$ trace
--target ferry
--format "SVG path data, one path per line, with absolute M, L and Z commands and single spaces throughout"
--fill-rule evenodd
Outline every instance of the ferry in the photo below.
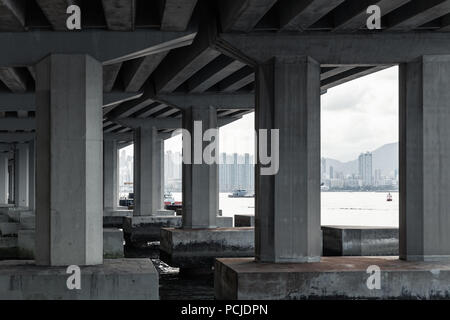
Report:
M 388 193 L 386 201 L 392 201 L 392 195 L 389 193 Z
M 248 194 L 246 190 L 244 189 L 237 189 L 233 191 L 232 194 L 228 195 L 229 198 L 250 198 L 254 197 L 254 193 L 253 195 Z

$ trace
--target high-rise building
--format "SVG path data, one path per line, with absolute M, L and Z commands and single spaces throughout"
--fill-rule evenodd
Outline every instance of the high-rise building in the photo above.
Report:
M 358 159 L 359 169 L 359 175 L 361 178 L 363 186 L 369 186 L 373 185 L 372 180 L 372 153 L 368 152 L 364 153 L 361 153 Z
M 334 177 L 334 170 L 333 166 L 330 166 L 329 171 L 330 180 L 331 179 L 335 178 Z

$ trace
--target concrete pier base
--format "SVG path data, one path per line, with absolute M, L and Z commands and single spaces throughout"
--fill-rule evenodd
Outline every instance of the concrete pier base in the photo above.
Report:
M 398 228 L 391 227 L 370 227 L 348 226 L 322 226 L 323 240 L 323 256 L 386 256 L 399 254 L 399 247 Z
M 157 272 L 150 259 L 114 259 L 104 261 L 102 265 L 81 267 L 81 290 L 68 290 L 66 283 L 69 276 L 66 272 L 67 267 L 56 267 L 36 266 L 33 261 L 0 261 L 0 300 L 69 300 L 88 299 L 101 300 L 105 299 L 112 300 L 120 299 L 147 300 L 157 300 L 159 296 L 159 281 Z
M 127 217 L 132 217 L 133 215 L 133 210 L 114 210 L 112 211 L 104 212 L 103 221 L 103 227 L 106 228 L 123 228 L 124 226 L 126 216 Z
M 171 266 L 186 269 L 211 268 L 214 264 L 215 258 L 222 257 L 250 257 L 254 255 L 254 228 L 225 228 L 203 229 L 181 229 L 165 228 L 161 230 L 160 251 L 160 258 L 165 262 Z
M 450 299 L 450 263 L 426 262 L 408 262 L 400 260 L 396 257 L 322 257 L 321 262 L 307 263 L 256 263 L 253 258 L 225 258 L 217 259 L 215 265 L 215 278 L 214 283 L 216 299 L 237 299 L 242 300 L 265 299 L 381 299 Z M 371 274 L 367 273 L 367 268 L 373 264 L 381 268 L 380 289 L 368 289 L 367 281 Z
M 161 228 L 180 228 L 182 225 L 182 217 L 174 215 L 151 215 L 149 216 L 134 216 L 125 218 L 124 223 L 124 232 L 128 241 L 135 242 L 156 241 L 160 240 Z M 231 228 L 233 225 L 233 218 L 229 217 L 217 216 L 217 225 L 221 228 Z
M 254 215 L 250 214 L 237 214 L 239 215 L 234 215 L 234 226 L 237 227 L 254 227 L 254 223 L 255 219 L 254 220 Z

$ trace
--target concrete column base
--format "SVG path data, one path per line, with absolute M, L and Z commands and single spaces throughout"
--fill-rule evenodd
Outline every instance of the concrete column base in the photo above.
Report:
M 387 256 L 392 255 L 397 256 L 399 253 L 399 241 L 398 228 L 380 227 L 337 226 L 322 226 L 323 240 L 323 256 Z
M 66 282 L 70 275 L 66 273 L 66 267 L 56 267 L 36 266 L 33 261 L 0 261 L 0 300 L 76 300 L 81 299 L 92 300 L 114 300 L 118 299 L 147 300 L 159 300 L 159 284 L 158 273 L 150 259 L 115 259 L 106 261 L 101 265 L 81 267 L 81 290 L 68 290 Z
M 103 227 L 106 228 L 123 228 L 124 226 L 126 216 L 127 217 L 132 217 L 133 215 L 133 210 L 114 210 L 112 211 L 108 211 L 104 212 L 103 219 Z
M 254 220 L 254 215 L 248 214 L 241 214 L 237 215 L 234 215 L 234 226 L 237 227 L 254 227 L 254 223 L 255 219 Z
M 215 258 L 220 257 L 249 257 L 254 256 L 254 228 L 226 228 L 204 229 L 182 229 L 164 228 L 161 230 L 160 251 L 160 259 L 171 266 L 186 269 L 213 267 Z
M 450 299 L 450 262 L 433 263 L 425 262 L 408 262 L 400 260 L 396 257 L 322 257 L 321 262 L 314 263 L 280 264 L 255 262 L 253 258 L 222 258 L 216 260 L 214 285 L 216 299 L 237 299 L 241 300 L 266 299 L 280 300 L 285 299 L 293 300 L 300 299 Z M 366 269 L 372 265 L 377 265 L 381 270 L 380 289 L 368 289 L 367 282 L 370 275 Z
M 182 225 L 182 217 L 173 215 L 150 215 L 148 216 L 134 216 L 125 218 L 124 223 L 124 232 L 126 236 L 126 239 L 132 243 L 155 241 L 161 240 L 161 228 L 180 228 Z M 217 216 L 217 225 L 221 228 L 231 228 L 233 225 L 233 217 L 227 217 Z

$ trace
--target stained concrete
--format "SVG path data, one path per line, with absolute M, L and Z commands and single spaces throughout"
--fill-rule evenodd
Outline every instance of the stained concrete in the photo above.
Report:
M 225 258 L 217 259 L 215 265 L 215 278 L 214 282 L 216 299 L 237 299 L 241 300 L 266 299 L 397 299 L 450 299 L 450 262 L 408 262 L 400 260 L 396 257 L 322 257 L 321 262 L 307 263 L 256 263 L 253 258 Z M 366 272 L 368 267 L 374 265 L 379 266 L 381 270 L 381 289 L 368 290 L 367 283 L 370 274 Z
M 398 233 L 398 228 L 390 227 L 369 227 L 347 226 L 322 226 L 323 240 L 323 256 L 381 256 L 398 255 L 399 250 Z
M 158 273 L 150 259 L 105 259 L 102 265 L 81 267 L 81 290 L 69 290 L 66 283 L 70 274 L 66 273 L 67 267 L 54 267 L 36 266 L 33 261 L 0 261 L 0 300 L 6 300 L 18 299 L 23 300 L 77 300 L 81 299 L 96 300 L 104 299 L 113 300 L 119 299 L 130 300 L 157 300 L 159 296 L 159 284 Z
M 160 256 L 162 260 L 171 266 L 189 269 L 190 268 L 198 268 L 213 267 L 215 258 L 222 257 L 245 257 L 254 256 L 254 228 L 236 228 L 192 229 L 184 229 L 164 228 L 161 230 L 160 251 Z
M 104 228 L 123 228 L 125 219 L 127 217 L 132 217 L 133 215 L 133 210 L 115 210 L 113 211 L 104 211 L 103 222 L 103 223 Z
M 236 214 L 238 215 L 234 215 L 234 226 L 237 227 L 254 227 L 254 215 L 248 214 Z

